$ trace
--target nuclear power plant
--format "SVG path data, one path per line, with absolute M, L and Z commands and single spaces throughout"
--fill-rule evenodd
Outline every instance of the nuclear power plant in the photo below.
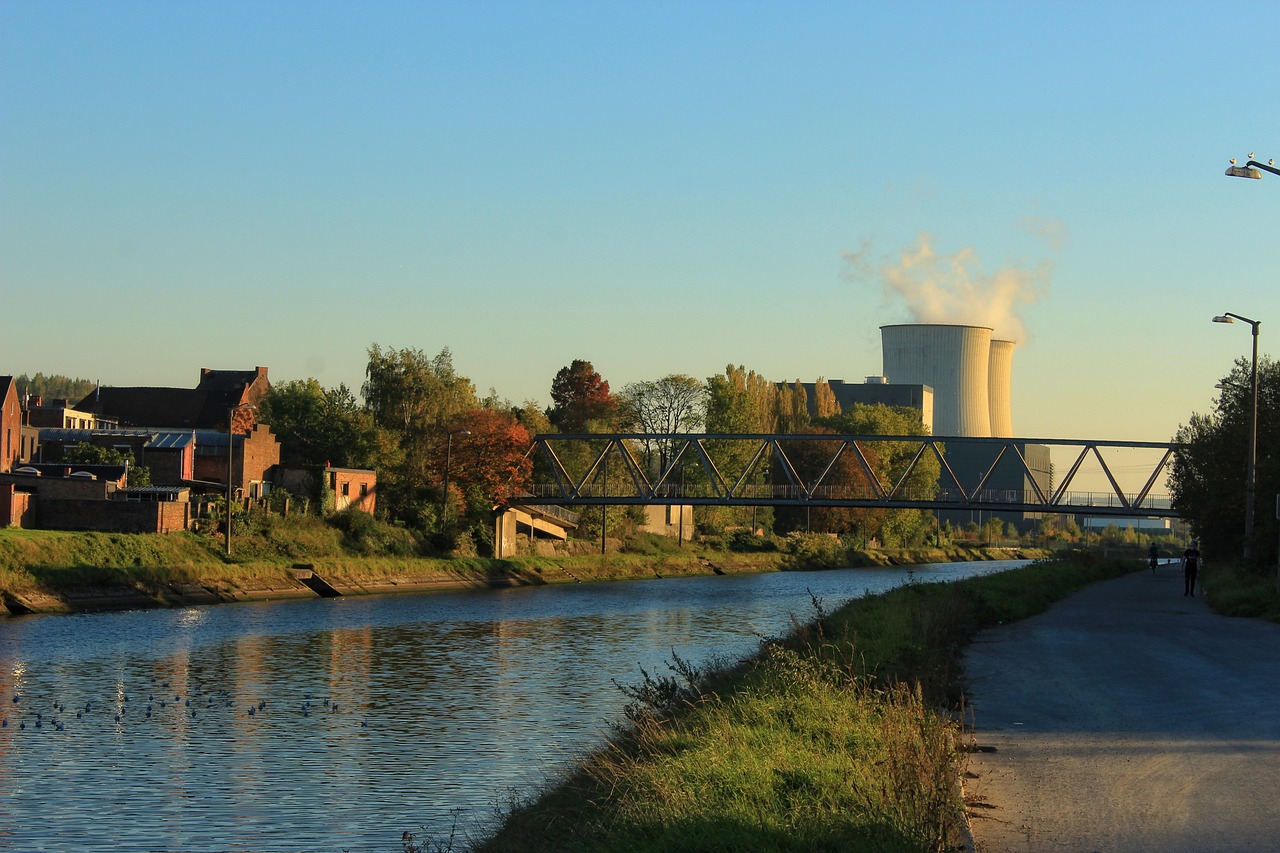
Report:
M 932 435 L 950 439 L 944 445 L 948 465 L 967 492 L 982 484 L 984 491 L 1006 492 L 1010 500 L 1022 501 L 1023 493 L 1033 491 L 1032 477 L 1045 493 L 1052 487 L 1049 447 L 1018 442 L 1014 446 L 1032 473 L 1031 478 L 1013 455 L 1001 456 L 1001 443 L 964 440 L 1014 437 L 1011 392 L 1014 341 L 994 338 L 991 327 L 957 324 L 898 324 L 880 326 L 882 341 L 882 372 L 860 385 L 834 380 L 827 381 L 843 411 L 855 404 L 884 404 L 918 409 L 922 422 Z M 1011 521 L 1024 522 L 1029 518 L 1020 513 L 996 513 Z M 968 513 L 943 512 L 953 522 L 966 522 Z M 805 383 L 812 411 L 816 394 L 813 384 Z
M 889 385 L 924 385 L 933 388 L 932 431 L 934 435 L 974 437 L 1009 437 L 1013 435 L 1010 394 L 1013 349 L 1015 345 L 1012 341 L 993 339 L 993 329 L 980 326 L 938 324 L 882 325 L 883 376 Z

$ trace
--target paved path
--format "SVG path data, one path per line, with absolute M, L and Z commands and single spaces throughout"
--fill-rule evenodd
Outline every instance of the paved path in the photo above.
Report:
M 1077 853 L 1280 851 L 1280 625 L 1215 615 L 1199 598 L 1184 598 L 1180 567 L 1170 564 L 1092 586 L 1031 619 L 983 632 L 966 655 L 970 705 L 979 751 L 971 756 L 966 784 L 975 839 L 979 853 L 1066 851 Z

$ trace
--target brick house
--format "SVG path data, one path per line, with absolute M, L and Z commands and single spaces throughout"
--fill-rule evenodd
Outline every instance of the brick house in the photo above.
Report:
M 159 387 L 100 387 L 78 402 L 76 408 L 116 422 L 122 427 L 215 430 L 226 431 L 230 412 L 236 407 L 234 425 L 236 433 L 247 433 L 257 421 L 252 406 L 258 406 L 270 388 L 267 367 L 259 366 L 252 370 L 216 370 L 202 367 L 198 384 L 194 389 Z
M 180 486 L 189 484 L 195 477 L 195 433 L 191 431 L 163 431 L 127 429 L 43 429 L 38 461 L 51 463 L 64 461 L 68 451 L 84 443 L 130 455 L 137 466 L 148 468 L 153 486 Z
M 359 469 L 326 467 L 321 473 L 334 495 L 334 510 L 341 511 L 351 507 L 371 514 L 375 512 L 377 480 L 376 472 L 368 469 Z
M 0 472 L 10 471 L 21 457 L 22 437 L 22 415 L 14 377 L 10 375 L 0 376 Z
M 236 433 L 230 437 L 232 455 L 231 466 L 232 486 L 247 493 L 251 497 L 262 497 L 270 490 L 273 476 L 280 459 L 280 443 L 267 424 L 255 424 L 247 434 Z M 210 430 L 195 430 L 194 482 L 205 484 L 219 483 L 225 488 L 228 476 L 228 433 Z
M 322 468 L 278 468 L 273 487 L 287 490 L 291 494 L 305 497 L 310 500 L 321 500 L 320 487 L 323 483 L 333 494 L 335 512 L 351 507 L 373 514 L 376 508 L 377 471 L 369 469 L 337 468 L 330 466 Z
M 41 397 L 33 396 L 26 401 L 25 409 L 25 421 L 27 425 L 38 428 L 89 429 L 109 428 L 117 426 L 115 422 L 100 417 L 91 411 L 83 410 L 71 405 L 68 400 L 56 398 L 45 401 Z
M 0 474 L 0 525 L 47 529 L 158 533 L 186 529 L 192 517 L 187 488 L 162 487 L 133 490 L 122 489 L 125 466 L 67 466 L 40 464 L 35 466 L 24 466 L 18 472 Z

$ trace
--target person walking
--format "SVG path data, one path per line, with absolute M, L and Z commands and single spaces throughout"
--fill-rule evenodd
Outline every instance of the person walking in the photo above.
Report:
M 1148 551 L 1149 565 L 1154 575 L 1158 564 L 1158 557 L 1159 553 L 1157 545 L 1152 541 Z
M 1196 540 L 1192 540 L 1188 548 L 1184 551 L 1183 560 L 1185 585 L 1184 596 L 1194 596 L 1196 582 L 1201 561 L 1201 554 Z

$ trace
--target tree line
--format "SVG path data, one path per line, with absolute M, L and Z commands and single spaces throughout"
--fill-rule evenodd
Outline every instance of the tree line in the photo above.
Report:
M 652 475 L 668 469 L 677 445 L 670 437 L 682 433 L 739 434 L 779 433 L 925 435 L 918 411 L 880 406 L 857 406 L 842 412 L 827 384 L 820 380 L 812 414 L 803 383 L 777 384 L 738 364 L 704 380 L 681 374 L 630 383 L 616 393 L 587 359 L 577 359 L 559 370 L 550 382 L 550 407 L 529 402 L 517 406 L 493 393 L 481 398 L 470 379 L 457 372 L 448 347 L 431 356 L 418 349 L 370 346 L 360 399 L 345 385 L 327 389 L 313 378 L 273 384 L 257 415 L 281 441 L 281 463 L 290 467 L 330 466 L 377 469 L 379 515 L 438 539 L 443 548 L 468 535 L 482 553 L 492 546 L 491 511 L 529 484 L 548 476 L 527 453 L 534 434 L 643 433 L 631 450 Z M 853 535 L 870 542 L 905 544 L 924 539 L 933 525 L 930 514 L 916 510 L 817 508 L 811 511 L 759 508 L 697 507 L 694 521 L 700 528 L 717 532 L 735 528 L 780 533 L 803 529 Z M 882 445 L 868 463 L 882 482 L 894 482 L 909 463 L 914 447 Z M 601 524 L 624 528 L 638 524 L 634 509 L 612 508 L 601 517 L 583 516 L 579 536 L 598 537 Z M 792 461 L 807 480 L 827 465 L 823 441 L 791 450 Z M 826 478 L 828 483 L 864 484 L 868 475 L 851 456 Z M 711 441 L 711 453 L 742 469 L 748 460 L 730 457 L 746 452 L 739 443 Z M 593 452 L 588 443 L 579 443 L 561 461 L 570 470 L 583 470 Z M 916 466 L 912 486 L 926 488 L 937 481 L 938 464 Z M 786 481 L 773 462 L 753 472 L 760 483 Z M 707 475 L 700 465 L 686 465 L 680 473 L 691 485 Z
M 1210 413 L 1193 413 L 1187 423 L 1180 426 L 1174 440 L 1183 446 L 1174 458 L 1170 483 L 1173 504 L 1183 518 L 1189 521 L 1202 551 L 1213 560 L 1232 560 L 1243 554 L 1249 438 L 1253 404 L 1252 369 L 1250 362 L 1240 357 L 1218 384 L 1220 393 Z M 1276 516 L 1280 509 L 1280 362 L 1263 355 L 1257 365 L 1258 389 L 1255 480 L 1255 505 L 1250 568 L 1263 572 L 1275 572 L 1280 544 L 1280 531 Z

